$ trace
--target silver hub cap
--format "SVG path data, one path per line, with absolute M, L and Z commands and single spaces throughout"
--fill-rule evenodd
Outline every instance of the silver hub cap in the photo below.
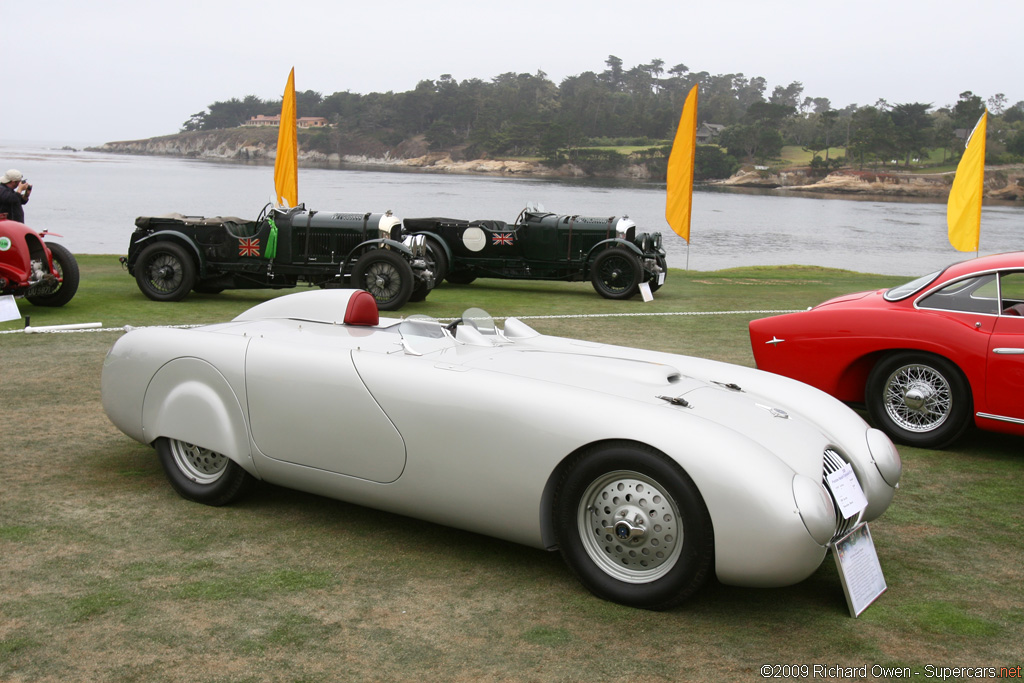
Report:
M 585 491 L 578 508 L 578 531 L 587 554 L 602 571 L 618 580 L 629 583 L 648 583 L 668 573 L 678 561 L 683 546 L 682 521 L 676 504 L 659 483 L 641 473 L 616 470 L 594 481 Z
M 952 393 L 949 385 L 943 375 L 930 366 L 914 364 L 901 367 L 891 374 L 885 384 L 883 399 L 886 411 L 895 424 L 908 431 L 921 433 L 934 430 L 943 424 L 949 416 L 952 405 Z
M 228 458 L 222 454 L 182 441 L 171 439 L 170 444 L 175 463 L 181 472 L 189 479 L 199 484 L 212 484 L 222 477 L 226 470 L 228 462 Z

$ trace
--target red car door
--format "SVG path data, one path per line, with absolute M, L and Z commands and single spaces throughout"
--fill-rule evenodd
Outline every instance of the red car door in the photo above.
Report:
M 1014 271 L 1000 275 L 1001 314 L 996 321 L 989 343 L 986 380 L 986 417 L 1009 418 L 1016 420 L 1024 420 L 1024 272 Z

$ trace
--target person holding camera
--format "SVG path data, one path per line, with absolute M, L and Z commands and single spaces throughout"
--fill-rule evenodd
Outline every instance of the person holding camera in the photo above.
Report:
M 19 222 L 24 224 L 24 214 L 23 205 L 27 203 L 33 187 L 26 182 L 22 173 L 15 169 L 9 169 L 0 179 L 0 214 L 6 214 L 8 219 Z

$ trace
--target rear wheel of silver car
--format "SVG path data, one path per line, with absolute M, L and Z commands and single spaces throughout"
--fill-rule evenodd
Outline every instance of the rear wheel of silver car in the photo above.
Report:
M 352 286 L 365 290 L 374 296 L 379 310 L 391 311 L 399 309 L 408 302 L 413 290 L 414 275 L 411 267 L 406 260 L 394 252 L 383 249 L 373 249 L 363 254 L 355 263 L 352 274 Z
M 613 443 L 587 450 L 576 457 L 563 478 L 555 504 L 556 533 L 564 560 L 585 586 L 597 596 L 629 606 L 657 610 L 668 609 L 687 599 L 707 581 L 713 561 L 713 532 L 710 518 L 696 485 L 677 464 L 658 451 L 633 443 Z
M 222 454 L 200 446 L 176 439 L 160 438 L 155 445 L 162 466 L 173 488 L 184 498 L 209 505 L 218 506 L 230 503 L 244 494 L 253 479 L 243 468 Z
M 949 444 L 961 435 L 970 424 L 972 411 L 972 399 L 967 381 L 956 366 L 944 358 L 930 354 L 914 352 L 901 352 L 883 359 L 872 370 L 868 379 L 865 400 L 869 414 L 876 425 L 895 441 L 912 446 L 928 448 L 939 448 Z
M 631 252 L 624 249 L 612 248 L 604 250 L 596 257 L 592 269 L 592 283 L 595 289 L 602 297 L 610 299 L 626 299 L 631 298 L 637 294 L 643 270 L 638 258 Z
M 196 280 L 196 266 L 191 256 L 177 242 L 159 241 L 144 248 L 139 254 L 135 267 L 135 275 L 140 290 L 150 299 L 156 301 L 180 301 L 192 290 Z

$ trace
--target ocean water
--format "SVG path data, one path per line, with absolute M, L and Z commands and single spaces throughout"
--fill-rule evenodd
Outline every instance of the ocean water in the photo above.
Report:
M 439 216 L 512 221 L 527 204 L 537 204 L 554 213 L 593 216 L 629 215 L 642 230 L 663 232 L 670 267 L 704 271 L 751 265 L 815 265 L 882 274 L 916 276 L 974 255 L 954 251 L 946 236 L 945 203 L 901 200 L 892 201 L 794 196 L 781 191 L 737 193 L 698 188 L 694 194 L 690 245 L 671 231 L 664 220 L 665 189 L 659 184 L 476 176 L 378 170 L 299 168 L 299 199 L 310 209 L 353 212 L 393 211 L 399 217 Z M 19 168 L 35 188 L 25 213 L 28 226 L 62 235 L 59 241 L 75 253 L 124 255 L 136 216 L 172 213 L 253 218 L 274 195 L 272 166 L 156 157 L 114 155 L 59 149 L 55 145 L 0 142 L 0 168 Z M 981 254 L 1024 250 L 1024 205 L 986 205 L 982 215 Z

